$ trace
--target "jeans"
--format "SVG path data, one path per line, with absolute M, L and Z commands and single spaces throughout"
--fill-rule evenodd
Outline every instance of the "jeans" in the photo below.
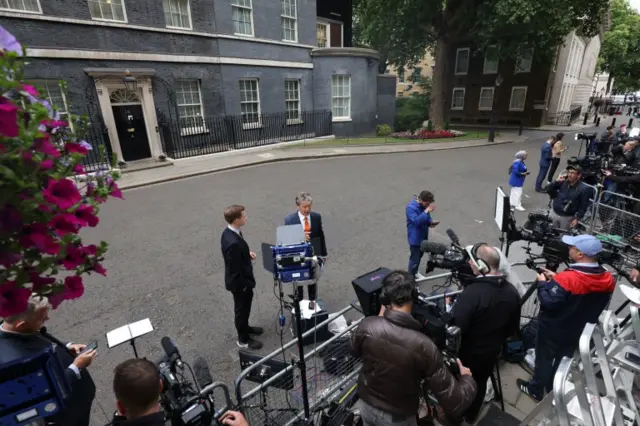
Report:
M 415 276 L 418 273 L 420 264 L 423 254 L 419 246 L 410 246 L 410 257 L 408 267 L 408 272 Z
M 238 335 L 238 341 L 241 343 L 247 343 L 250 338 L 249 333 L 250 329 L 249 322 L 249 318 L 251 310 L 253 295 L 253 289 L 247 289 L 244 291 L 237 291 L 232 293 L 234 302 L 235 325 Z
M 551 339 L 539 332 L 536 340 L 535 355 L 535 364 L 534 375 L 530 382 L 529 388 L 535 397 L 542 398 L 545 392 L 551 392 L 553 387 L 553 379 L 556 371 L 563 357 L 573 357 L 578 342 L 573 339 L 563 340 L 565 339 Z
M 386 412 L 370 405 L 361 400 L 361 416 L 364 426 L 417 426 L 417 413 L 407 418 L 402 416 Z
M 542 191 L 542 185 L 544 181 L 550 167 L 550 163 L 545 165 L 540 165 L 540 167 L 538 175 L 536 179 L 536 184 L 535 189 L 538 191 Z

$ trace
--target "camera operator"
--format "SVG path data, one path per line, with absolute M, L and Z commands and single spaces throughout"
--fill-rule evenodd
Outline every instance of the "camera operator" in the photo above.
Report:
M 158 369 L 154 363 L 145 359 L 130 359 L 118 365 L 115 369 L 113 381 L 113 390 L 116 397 L 116 404 L 119 415 L 126 419 L 115 424 L 125 426 L 165 426 L 164 410 L 160 404 L 160 396 L 163 386 Z
M 535 364 L 534 375 L 529 382 L 518 378 L 517 385 L 521 391 L 538 401 L 542 400 L 545 391 L 550 392 L 552 388 L 553 377 L 560 362 L 564 356 L 572 357 L 578 344 L 581 333 L 587 323 L 597 323 L 599 317 L 609 302 L 615 288 L 615 280 L 611 273 L 598 263 L 597 256 L 602 250 L 602 242 L 592 235 L 565 236 L 561 237 L 563 243 L 569 246 L 569 256 L 572 262 L 569 268 L 557 274 L 547 270 L 537 276 L 538 294 L 540 309 L 535 354 Z
M 363 403 L 361 413 L 365 426 L 387 426 L 393 424 L 399 426 L 416 426 L 420 398 L 422 394 L 422 382 L 439 402 L 444 412 L 453 417 L 461 417 L 476 396 L 476 385 L 470 370 L 457 361 L 460 371 L 460 378 L 456 379 L 445 364 L 442 355 L 432 340 L 421 332 L 422 326 L 412 315 L 413 300 L 416 290 L 414 275 L 404 271 L 393 271 L 384 278 L 380 299 L 388 307 L 378 316 L 365 317 L 352 335 L 352 348 L 354 355 L 362 359 L 363 363 L 358 382 L 358 394 Z
M 575 165 L 569 165 L 566 169 L 567 173 L 566 177 L 561 176 L 558 180 L 548 185 L 547 190 L 552 200 L 551 210 L 549 215 L 553 223 L 554 227 L 566 230 L 575 227 L 585 214 L 588 208 L 589 202 L 589 188 L 581 180 L 581 170 L 579 166 Z
M 467 250 L 470 258 L 469 264 L 476 278 L 468 284 L 453 305 L 452 309 L 453 323 L 461 329 L 462 335 L 459 357 L 462 363 L 470 368 L 477 385 L 478 391 L 472 404 L 465 413 L 464 418 L 467 423 L 474 423 L 480 411 L 485 396 L 487 383 L 497 362 L 500 351 L 506 338 L 518 332 L 520 320 L 520 295 L 514 286 L 507 281 L 500 271 L 500 255 L 496 249 L 486 244 L 480 243 Z

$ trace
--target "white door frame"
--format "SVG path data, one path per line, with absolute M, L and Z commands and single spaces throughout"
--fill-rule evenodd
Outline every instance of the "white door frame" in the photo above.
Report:
M 144 77 L 138 77 L 136 81 L 137 85 L 137 94 L 141 102 L 149 146 L 152 158 L 157 160 L 162 153 L 162 147 L 158 131 L 158 125 L 153 94 L 151 79 Z M 124 161 L 111 104 L 110 95 L 114 90 L 125 88 L 124 84 L 121 79 L 114 77 L 113 79 L 109 78 L 102 79 L 95 82 L 99 102 L 103 118 L 107 127 L 112 149 L 117 157 L 118 161 Z

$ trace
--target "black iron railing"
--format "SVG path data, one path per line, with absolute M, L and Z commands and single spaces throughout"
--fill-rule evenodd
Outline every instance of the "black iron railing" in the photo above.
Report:
M 287 141 L 332 135 L 332 118 L 331 111 L 322 111 L 304 111 L 293 115 L 289 112 L 248 115 L 240 115 L 200 118 L 167 119 L 163 116 L 159 116 L 159 125 L 163 148 L 166 155 L 171 158 L 182 158 L 267 145 Z

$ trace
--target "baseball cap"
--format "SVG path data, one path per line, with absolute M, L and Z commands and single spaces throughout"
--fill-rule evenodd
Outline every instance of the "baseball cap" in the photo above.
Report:
M 602 242 L 595 237 L 591 235 L 582 235 L 572 236 L 566 235 L 562 237 L 562 241 L 567 245 L 576 247 L 576 248 L 587 256 L 592 257 L 598 255 L 602 250 Z

